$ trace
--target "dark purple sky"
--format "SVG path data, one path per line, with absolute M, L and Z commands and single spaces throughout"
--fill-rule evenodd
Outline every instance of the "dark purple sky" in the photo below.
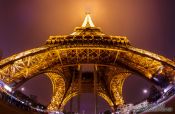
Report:
M 0 0 L 0 48 L 3 52 L 3 56 L 4 58 L 13 54 L 43 45 L 48 38 L 49 35 L 54 35 L 69 34 L 73 31 L 74 27 L 81 25 L 84 18 L 84 12 L 89 11 L 92 13 L 92 18 L 96 26 L 101 27 L 104 32 L 110 35 L 123 35 L 127 36 L 133 46 L 151 51 L 165 56 L 172 59 L 175 55 L 175 0 L 41 0 Z M 41 102 L 47 104 L 49 96 L 51 96 L 51 85 L 48 79 L 41 76 L 33 79 L 25 85 L 26 89 L 26 94 L 35 94 L 39 96 Z M 142 96 L 142 89 L 148 87 L 148 83 L 139 77 L 137 76 L 131 76 L 126 82 L 124 88 L 124 96 L 127 102 L 132 102 L 143 99 L 145 97 L 134 97 L 137 96 Z M 42 85 L 37 85 L 38 81 L 42 82 Z M 89 104 L 88 100 L 86 104 Z

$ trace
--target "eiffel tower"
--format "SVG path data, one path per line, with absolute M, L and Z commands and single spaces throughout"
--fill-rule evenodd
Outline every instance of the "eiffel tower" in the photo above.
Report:
M 22 84 L 28 80 L 40 74 L 45 74 L 51 80 L 53 88 L 53 95 L 50 103 L 48 106 L 48 110 L 53 111 L 63 111 L 64 107 L 70 99 L 76 96 L 79 98 L 82 93 L 94 93 L 95 99 L 98 96 L 102 97 L 108 103 L 112 110 L 116 110 L 117 106 L 125 104 L 124 98 L 123 100 L 122 90 L 124 82 L 130 75 L 135 74 L 139 74 L 143 77 L 151 81 L 161 87 L 163 87 L 167 84 L 174 82 L 175 70 L 175 62 L 163 56 L 144 50 L 133 47 L 126 36 L 114 36 L 108 35 L 102 32 L 100 28 L 94 25 L 91 19 L 90 14 L 87 14 L 83 23 L 81 27 L 76 27 L 73 33 L 69 35 L 62 35 L 50 36 L 45 45 L 13 55 L 0 61 L 0 79 L 11 86 L 13 90 L 14 90 Z M 160 76 L 161 77 L 166 80 L 160 80 Z

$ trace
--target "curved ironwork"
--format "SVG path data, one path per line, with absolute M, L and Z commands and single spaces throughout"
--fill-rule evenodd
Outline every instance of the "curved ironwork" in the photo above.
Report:
M 147 78 L 151 80 L 156 76 L 161 74 L 164 77 L 168 79 L 169 83 L 174 82 L 175 66 L 175 62 L 165 57 L 155 54 L 151 52 L 136 48 L 131 45 L 127 37 L 123 36 L 113 36 L 107 35 L 102 32 L 100 28 L 94 26 L 88 15 L 87 16 L 84 23 L 82 27 L 77 27 L 73 33 L 69 35 L 55 36 L 50 36 L 45 45 L 40 47 L 17 54 L 0 61 L 0 79 L 9 85 L 13 83 L 18 83 L 24 79 L 29 79 L 33 77 L 38 74 L 44 73 L 51 79 L 53 87 L 53 95 L 52 100 L 48 108 L 50 110 L 62 110 L 67 102 L 74 96 L 77 94 L 78 88 L 77 82 L 78 76 L 78 72 L 77 66 L 84 64 L 95 64 L 99 68 L 97 72 L 98 81 L 97 86 L 97 94 L 103 98 L 108 102 L 110 106 L 114 108 L 118 105 L 122 105 L 124 102 L 122 96 L 122 89 L 124 81 L 131 73 L 138 73 Z M 76 72 L 75 78 L 72 82 L 73 73 L 73 69 L 77 69 Z M 85 81 L 81 83 L 87 83 L 92 86 L 93 85 L 92 81 Z M 74 86 L 70 83 L 75 83 Z

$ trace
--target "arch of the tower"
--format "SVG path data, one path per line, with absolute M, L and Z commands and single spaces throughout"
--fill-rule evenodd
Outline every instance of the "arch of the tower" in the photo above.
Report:
M 97 95 L 106 101 L 112 110 L 114 110 L 114 105 L 112 100 L 111 102 L 111 100 L 106 94 L 102 92 L 98 92 Z M 70 100 L 79 95 L 79 93 L 78 92 L 74 92 L 70 94 L 63 100 L 62 106 L 61 104 L 61 109 L 63 110 L 65 106 Z
M 132 48 L 114 48 L 92 47 L 62 48 L 58 47 L 46 46 L 42 46 L 44 47 L 34 49 L 14 55 L 6 59 L 0 61 L 0 79 L 7 83 L 7 84 L 16 83 L 21 80 L 26 78 L 31 78 L 36 75 L 44 73 L 51 79 L 53 85 L 53 89 L 54 93 L 51 103 L 48 108 L 52 110 L 58 109 L 65 105 L 72 96 L 76 95 L 76 91 L 71 93 L 74 95 L 70 94 L 72 90 L 66 90 L 67 86 L 67 81 L 64 81 L 69 78 L 64 74 L 63 69 L 69 66 L 72 66 L 80 64 L 95 64 L 98 66 L 106 66 L 104 65 L 113 66 L 117 68 L 119 66 L 123 67 L 131 72 L 121 72 L 123 71 L 119 70 L 120 72 L 114 72 L 117 74 L 106 74 L 110 76 L 109 77 L 107 83 L 109 91 L 109 93 L 104 93 L 99 89 L 98 95 L 104 98 L 111 106 L 121 104 L 124 102 L 118 98 L 122 97 L 122 87 L 124 80 L 131 74 L 129 73 L 134 72 L 141 74 L 147 78 L 151 79 L 153 75 L 157 73 L 162 67 L 167 66 L 170 70 L 174 71 L 175 63 L 170 60 L 152 53 L 143 50 Z M 166 74 L 167 70 L 161 70 Z M 108 97 L 112 92 L 112 96 Z
M 117 49 L 99 48 L 90 48 L 86 47 L 82 48 L 74 48 L 58 49 L 55 47 L 56 49 L 53 48 L 49 49 L 45 47 L 45 49 L 35 49 L 24 52 L 13 56 L 3 60 L 0 63 L 1 73 L 0 71 L 1 80 L 2 78 L 5 82 L 9 82 L 13 81 L 13 77 L 18 78 L 16 77 L 21 77 L 21 75 L 25 77 L 37 72 L 41 72 L 43 71 L 50 66 L 53 66 L 54 64 L 58 64 L 61 66 L 80 64 L 92 63 L 101 65 L 111 65 L 116 66 L 114 65 L 119 64 L 123 65 L 131 70 L 133 70 L 144 75 L 149 78 L 151 78 L 151 75 L 157 72 L 157 70 L 165 64 L 169 65 L 171 67 L 175 67 L 174 62 L 171 61 L 162 57 L 151 53 L 145 52 L 143 51 L 145 50 L 138 50 L 141 52 L 136 52 L 125 49 L 121 49 L 115 48 Z
M 127 78 L 127 77 L 131 75 L 131 72 L 128 72 L 127 70 L 120 72 L 113 67 L 113 69 L 108 72 L 107 72 L 106 76 L 110 78 L 105 78 L 108 80 L 110 80 L 110 85 L 106 88 L 101 84 L 106 82 L 100 82 L 98 86 L 97 87 L 97 95 L 103 98 L 108 104 L 111 108 L 113 111 L 115 108 L 115 106 L 120 105 L 122 105 L 124 102 L 122 94 L 122 91 L 124 82 Z M 80 92 L 79 91 L 78 84 L 76 84 L 70 88 L 66 94 L 65 97 L 62 102 L 60 109 L 63 110 L 65 105 L 67 104 L 69 100 L 76 96 L 80 95 L 82 93 Z M 115 74 L 113 77 L 109 74 L 107 74 L 112 72 L 111 71 Z M 107 89 L 110 91 L 104 91 L 104 89 Z M 114 73 L 119 73 L 117 74 Z M 111 77 L 111 81 L 110 79 Z

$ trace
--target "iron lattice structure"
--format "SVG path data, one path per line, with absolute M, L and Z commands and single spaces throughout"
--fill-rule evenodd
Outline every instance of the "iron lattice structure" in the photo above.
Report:
M 100 96 L 106 100 L 109 104 L 112 109 L 115 109 L 117 105 L 122 105 L 124 102 L 122 94 L 122 90 L 123 84 L 126 78 L 132 74 L 137 73 L 150 80 L 151 80 L 158 75 L 165 77 L 169 80 L 169 84 L 174 81 L 175 67 L 175 62 L 169 59 L 151 52 L 136 48 L 131 45 L 126 37 L 122 36 L 113 36 L 107 35 L 102 32 L 100 28 L 94 26 L 88 13 L 85 19 L 84 23 L 81 27 L 77 27 L 73 33 L 69 35 L 54 36 L 50 36 L 46 44 L 38 48 L 35 48 L 12 56 L 7 58 L 0 61 L 0 79 L 13 87 L 13 89 L 17 88 L 21 84 L 39 74 L 44 74 L 49 77 L 52 82 L 53 88 L 53 94 L 52 99 L 48 107 L 48 110 L 53 110 L 62 111 L 67 102 L 73 97 L 80 93 L 89 92 L 95 92 L 95 94 Z M 92 72 L 92 78 L 90 75 L 86 76 L 86 72 Z M 87 71 L 88 67 L 90 69 Z

